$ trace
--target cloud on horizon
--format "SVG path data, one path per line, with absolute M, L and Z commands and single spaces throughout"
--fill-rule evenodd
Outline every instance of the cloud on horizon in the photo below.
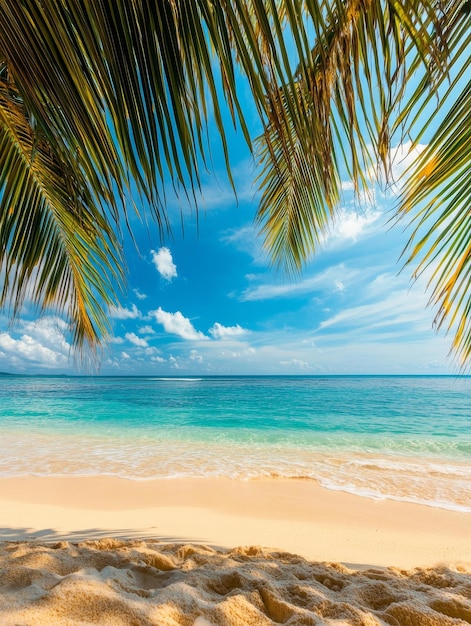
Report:
M 38 320 L 32 321 L 21 321 L 18 325 L 18 338 L 13 337 L 12 333 L 0 332 L 0 360 L 2 369 L 9 371 L 12 367 L 21 370 L 31 367 L 39 367 L 48 370 L 53 370 L 57 368 L 68 369 L 70 365 L 71 346 L 65 336 L 68 331 L 68 324 L 60 318 L 55 316 L 47 316 Z

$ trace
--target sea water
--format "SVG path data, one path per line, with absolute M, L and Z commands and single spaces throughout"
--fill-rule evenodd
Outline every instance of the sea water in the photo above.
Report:
M 414 502 L 471 513 L 471 378 L 467 377 L 170 377 L 32 377 L 2 376 L 0 380 L 0 476 L 105 475 L 137 480 L 182 477 L 226 477 L 242 480 L 272 478 L 316 480 L 325 487 L 371 497 Z

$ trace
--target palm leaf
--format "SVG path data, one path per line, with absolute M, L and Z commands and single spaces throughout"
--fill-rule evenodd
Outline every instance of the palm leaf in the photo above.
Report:
M 54 154 L 41 134 L 34 134 L 20 99 L 11 85 L 0 81 L 0 263 L 5 278 L 0 298 L 0 305 L 10 304 L 15 317 L 20 311 L 26 297 L 42 309 L 53 306 L 58 311 L 65 312 L 72 321 L 72 336 L 74 344 L 80 351 L 85 343 L 93 348 L 97 347 L 106 335 L 108 324 L 104 307 L 116 303 L 116 290 L 122 277 L 121 262 L 118 243 L 108 222 L 96 205 L 96 199 L 90 195 L 86 180 L 58 155 Z
M 467 208 L 470 202 L 469 179 L 471 157 L 469 84 L 460 95 L 459 89 L 470 66 L 469 3 L 462 1 L 432 4 L 427 2 L 365 1 L 327 3 L 305 2 L 315 36 L 311 52 L 299 64 L 295 90 L 289 85 L 275 87 L 277 98 L 268 96 L 271 110 L 263 135 L 258 139 L 258 151 L 262 169 L 260 180 L 262 192 L 258 220 L 265 244 L 275 264 L 282 265 L 290 272 L 297 271 L 318 248 L 324 231 L 335 217 L 340 195 L 340 170 L 348 171 L 358 190 L 368 185 L 367 174 L 374 170 L 385 181 L 391 176 L 390 144 L 406 137 L 417 143 L 433 125 L 438 126 L 427 148 L 410 171 L 398 213 L 411 215 L 414 228 L 408 247 L 407 263 L 418 262 L 417 275 L 433 264 L 431 303 L 438 306 L 436 325 L 456 329 L 453 347 L 463 363 L 471 358 L 470 223 Z M 305 115 L 291 117 L 289 126 L 276 123 L 278 112 L 288 101 L 301 103 Z M 415 81 L 416 89 L 408 87 Z
M 86 341 L 95 347 L 106 328 L 106 311 L 115 294 L 113 283 L 121 277 L 119 242 L 120 221 L 127 218 L 127 199 L 136 187 L 135 207 L 141 195 L 152 208 L 161 234 L 170 227 L 165 206 L 165 184 L 169 180 L 191 198 L 199 181 L 199 168 L 207 163 L 208 117 L 215 119 L 228 165 L 229 157 L 221 107 L 227 102 L 234 124 L 240 123 L 247 141 L 249 137 L 237 96 L 234 55 L 249 76 L 258 109 L 262 112 L 268 79 L 264 70 L 268 57 L 277 57 L 277 43 L 270 30 L 277 13 L 256 33 L 257 16 L 263 16 L 264 3 L 163 0 L 158 3 L 142 1 L 4 0 L 0 14 L 1 136 L 2 152 L 0 157 L 1 257 L 5 279 L 1 305 L 11 305 L 13 315 L 18 314 L 25 297 L 31 297 L 43 309 L 52 305 L 67 311 L 74 326 L 73 339 L 80 349 Z M 261 37 L 266 38 L 263 56 L 258 47 Z
M 48 307 L 54 300 L 62 309 L 71 297 L 75 303 L 69 313 L 81 329 L 74 336 L 79 343 L 85 338 L 94 344 L 105 317 L 109 280 L 99 281 L 105 268 L 110 276 L 118 274 L 116 240 L 108 224 L 114 219 L 117 233 L 122 219 L 127 221 L 128 199 L 137 207 L 142 199 L 151 206 L 161 235 L 169 230 L 165 191 L 168 182 L 191 198 L 199 184 L 200 168 L 208 165 L 208 119 L 214 120 L 220 136 L 229 174 L 229 149 L 225 135 L 223 107 L 227 105 L 234 125 L 239 124 L 247 141 L 251 143 L 236 90 L 236 61 L 247 75 L 259 114 L 264 115 L 268 86 L 290 74 L 286 48 L 282 35 L 282 21 L 273 2 L 236 0 L 164 0 L 155 3 L 144 0 L 3 0 L 0 15 L 0 71 L 5 82 L 2 127 L 3 154 L 1 200 L 4 211 L 3 256 L 8 288 L 3 291 L 4 304 L 14 291 L 14 312 L 18 311 L 38 262 L 42 278 L 35 278 L 35 299 Z M 14 112 L 6 95 L 12 89 L 23 113 Z M 100 323 L 84 332 L 87 309 Z M 89 269 L 83 273 L 78 271 L 81 262 Z M 62 270 L 69 278 L 58 279 Z
M 392 5 L 373 0 L 366 2 L 352 1 L 324 3 L 322 10 L 316 12 L 317 3 L 309 3 L 309 15 L 316 38 L 299 67 L 295 86 L 274 87 L 269 97 L 271 108 L 265 131 L 258 141 L 259 154 L 263 172 L 261 183 L 263 193 L 258 218 L 265 241 L 275 263 L 284 265 L 290 271 L 297 270 L 317 248 L 321 233 L 332 219 L 340 194 L 339 168 L 346 170 L 355 182 L 357 190 L 369 184 L 365 173 L 379 161 L 388 172 L 387 156 L 390 138 L 388 124 L 391 104 L 404 90 L 400 69 L 406 55 L 403 38 L 404 32 L 399 15 Z M 286 208 L 272 203 L 272 196 L 286 199 Z M 280 110 L 292 102 L 287 114 L 280 115 Z M 277 123 L 288 115 L 290 119 L 289 125 Z M 284 220 L 293 221 L 292 225 L 278 226 Z M 299 231 L 294 238 L 291 234 L 294 228 Z M 287 207 L 296 198 L 292 208 Z
M 471 202 L 471 191 L 469 183 L 471 171 L 471 82 L 468 82 L 457 99 L 453 98 L 453 105 L 426 148 L 417 160 L 416 167 L 407 180 L 399 209 L 400 216 L 413 215 L 411 222 L 414 227 L 407 246 L 406 264 L 416 263 L 415 277 L 430 269 L 431 304 L 437 307 L 435 322 L 437 329 L 445 325 L 448 330 L 454 330 L 453 350 L 463 364 L 470 362 L 471 352 L 471 215 L 469 209 Z
M 249 78 L 255 101 L 261 114 L 265 111 L 265 95 L 270 80 L 275 76 L 280 80 L 287 67 L 278 60 L 286 50 L 277 12 L 267 8 L 270 3 L 259 1 L 166 0 L 156 3 L 145 0 L 88 0 L 31 0 L 24 2 L 4 0 L 0 17 L 0 49 L 28 110 L 32 111 L 50 143 L 62 141 L 81 150 L 82 166 L 96 193 L 104 183 L 109 192 L 115 184 L 120 194 L 124 196 L 130 178 L 153 207 L 159 224 L 165 229 L 168 225 L 164 207 L 165 195 L 163 184 L 169 176 L 176 188 L 192 190 L 199 182 L 199 168 L 206 163 L 206 141 L 208 116 L 215 120 L 229 166 L 229 155 L 221 109 L 222 103 L 227 101 L 235 123 L 239 122 L 248 142 L 249 137 L 237 95 L 234 55 Z

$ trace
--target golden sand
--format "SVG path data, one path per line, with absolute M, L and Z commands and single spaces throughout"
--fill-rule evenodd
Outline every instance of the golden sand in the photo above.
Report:
M 151 541 L 123 541 L 103 539 L 75 544 L 64 542 L 49 544 L 4 543 L 0 552 L 0 623 L 4 626 L 42 626 L 46 624 L 76 626 L 95 624 L 117 626 L 210 626 L 327 625 L 379 626 L 384 624 L 420 626 L 465 626 L 471 622 L 471 573 L 446 567 L 419 569 L 409 572 L 398 569 L 373 568 L 357 572 L 338 564 L 310 562 L 299 556 L 252 547 L 223 551 L 197 545 L 164 544 Z
M 396 502 L 376 502 L 356 496 L 328 491 L 309 481 L 283 481 L 177 480 L 136 482 L 104 477 L 96 478 L 32 478 L 0 480 L 0 626 L 89 626 L 93 624 L 113 626 L 262 626 L 276 624 L 330 626 L 468 626 L 471 622 L 471 515 Z

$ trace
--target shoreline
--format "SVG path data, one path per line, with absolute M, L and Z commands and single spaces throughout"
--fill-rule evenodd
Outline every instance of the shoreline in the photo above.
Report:
M 0 541 L 78 541 L 108 537 L 132 539 L 153 539 L 170 543 L 198 543 L 220 548 L 255 545 L 300 555 L 311 561 L 338 562 L 354 568 L 377 567 L 398 567 L 407 569 L 445 564 L 471 569 L 471 514 L 391 500 L 377 500 L 323 488 L 314 481 L 287 479 L 234 480 L 222 478 L 129 480 L 105 476 L 71 477 L 21 477 L 0 479 Z

